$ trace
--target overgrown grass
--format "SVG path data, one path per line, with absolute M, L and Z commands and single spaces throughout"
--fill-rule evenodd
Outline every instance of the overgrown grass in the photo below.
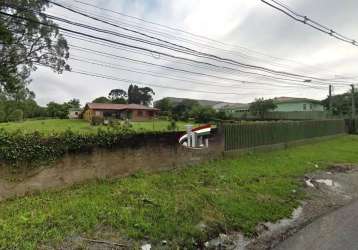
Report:
M 37 131 L 47 134 L 54 132 L 62 132 L 70 129 L 74 132 L 85 133 L 95 133 L 99 128 L 103 128 L 106 126 L 91 126 L 90 123 L 84 120 L 57 119 L 47 119 L 43 120 L 27 120 L 22 122 L 18 122 L 0 123 L 0 128 L 3 128 L 8 131 L 13 131 L 20 130 L 26 133 Z M 155 121 L 137 122 L 132 122 L 133 128 L 138 131 L 140 130 L 153 131 L 167 131 L 169 121 L 161 120 L 153 120 Z M 177 124 L 179 131 L 185 131 L 184 125 L 188 123 L 182 122 L 178 121 Z
M 100 226 L 110 228 L 120 234 L 136 240 L 147 238 L 153 243 L 168 240 L 171 246 L 184 246 L 194 249 L 193 240 L 206 240 L 208 235 L 229 230 L 240 230 L 247 234 L 253 234 L 256 224 L 266 221 L 275 221 L 284 217 L 288 217 L 304 196 L 302 186 L 302 176 L 306 173 L 316 170 L 315 163 L 322 169 L 332 163 L 358 163 L 358 136 L 346 136 L 327 141 L 274 152 L 254 154 L 243 156 L 239 159 L 230 159 L 220 160 L 184 169 L 153 174 L 139 174 L 114 181 L 93 182 L 57 192 L 48 192 L 4 202 L 0 204 L 0 249 L 35 249 L 44 244 L 56 246 L 68 236 L 83 234 L 90 236 Z

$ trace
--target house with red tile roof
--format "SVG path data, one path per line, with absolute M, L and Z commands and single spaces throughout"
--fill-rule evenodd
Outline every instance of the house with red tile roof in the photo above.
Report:
M 149 120 L 155 117 L 159 113 L 159 109 L 137 104 L 122 104 L 100 103 L 87 103 L 83 111 L 82 115 L 85 120 L 91 121 L 93 116 L 105 118 L 111 119 L 109 118 L 118 119 L 128 119 L 132 121 L 144 121 Z

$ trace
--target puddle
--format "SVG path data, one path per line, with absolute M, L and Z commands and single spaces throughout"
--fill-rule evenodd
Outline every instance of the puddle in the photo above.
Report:
M 303 209 L 301 205 L 300 207 L 296 208 L 292 213 L 291 218 L 281 220 L 276 223 L 274 223 L 268 222 L 264 224 L 269 230 L 270 231 L 276 231 L 289 226 L 299 218 L 303 211 Z
M 311 179 L 307 179 L 309 180 L 305 180 L 306 185 L 310 187 L 314 188 L 314 185 L 311 181 Z
M 245 250 L 247 245 L 250 243 L 250 240 L 246 238 L 243 234 L 239 233 L 235 233 L 230 235 L 223 234 L 219 234 L 219 237 L 213 239 L 204 243 L 205 248 L 208 249 L 230 249 L 241 250 Z
M 318 179 L 314 181 L 318 182 L 316 183 L 321 183 L 331 187 L 335 185 L 334 184 L 333 180 L 329 179 Z
M 151 244 L 146 244 L 141 246 L 141 250 L 151 250 Z

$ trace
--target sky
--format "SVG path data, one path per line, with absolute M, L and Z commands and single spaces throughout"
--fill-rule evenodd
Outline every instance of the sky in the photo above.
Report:
M 294 21 L 285 15 L 257 0 L 96 0 L 81 0 L 82 3 L 70 0 L 57 0 L 58 3 L 89 13 L 116 24 L 204 52 L 249 64 L 288 72 L 329 79 L 347 77 L 347 86 L 334 85 L 334 93 L 342 93 L 349 89 L 348 82 L 358 82 L 358 47 L 342 42 L 305 25 Z M 328 83 L 320 85 L 319 89 L 306 86 L 284 87 L 276 86 L 281 84 L 273 80 L 239 72 L 242 68 L 228 64 L 183 54 L 165 49 L 159 49 L 153 45 L 140 43 L 116 36 L 100 33 L 59 22 L 60 26 L 135 46 L 141 46 L 147 49 L 232 68 L 237 70 L 224 70 L 166 57 L 155 52 L 149 53 L 115 45 L 106 46 L 85 41 L 64 34 L 70 45 L 70 58 L 68 62 L 74 71 L 111 76 L 111 80 L 69 72 L 58 74 L 49 69 L 40 67 L 32 75 L 33 80 L 29 88 L 35 92 L 37 102 L 42 106 L 51 101 L 62 102 L 75 98 L 80 99 L 82 105 L 100 96 L 107 96 L 110 90 L 116 88 L 128 89 L 129 83 L 152 87 L 155 92 L 155 100 L 168 96 L 245 103 L 260 97 L 269 98 L 281 96 L 304 97 L 318 99 L 324 99 L 328 93 Z M 358 40 L 358 0 L 280 0 L 297 12 L 305 15 L 349 37 Z M 77 22 L 133 36 L 133 33 L 95 21 L 54 6 L 46 10 L 50 14 Z M 198 72 L 202 75 L 191 74 L 170 70 L 166 67 L 178 68 L 182 70 Z M 157 65 L 150 65 L 122 59 L 124 57 Z M 114 12 L 114 11 L 149 21 L 144 22 Z M 86 3 L 113 11 L 111 12 L 82 4 Z M 156 23 L 174 28 L 170 29 L 152 23 Z M 87 49 L 95 50 L 101 53 L 91 51 Z M 262 84 L 269 83 L 275 86 Z M 177 88 L 170 89 L 161 87 Z

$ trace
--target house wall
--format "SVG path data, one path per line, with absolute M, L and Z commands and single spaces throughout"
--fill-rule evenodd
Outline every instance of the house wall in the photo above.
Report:
M 80 115 L 81 111 L 69 111 L 69 116 L 68 114 L 69 119 L 78 119 Z
M 88 109 L 84 111 L 83 115 L 83 119 L 88 121 L 92 121 L 91 120 L 94 115 L 94 111 L 92 109 Z
M 146 121 L 152 119 L 155 115 L 156 112 L 148 110 L 133 110 L 131 113 L 131 120 L 134 121 Z
M 128 117 L 129 117 L 131 121 L 146 121 L 151 119 L 155 116 L 157 112 L 156 111 L 144 110 L 134 110 L 130 111 L 122 111 L 123 115 L 122 119 L 127 117 L 127 112 L 129 113 Z M 93 116 L 98 116 L 102 117 L 104 116 L 104 112 L 112 112 L 110 111 L 112 110 L 100 111 L 102 110 L 97 110 L 87 109 L 84 113 L 82 118 L 90 122 Z M 114 112 L 120 112 L 116 110 L 115 111 L 111 111 Z
M 273 111 L 278 112 L 284 112 L 303 111 L 324 111 L 324 109 L 323 105 L 309 102 L 294 102 L 290 103 L 279 103 L 277 104 L 277 108 Z M 304 108 L 305 106 L 306 108 L 306 109 Z

